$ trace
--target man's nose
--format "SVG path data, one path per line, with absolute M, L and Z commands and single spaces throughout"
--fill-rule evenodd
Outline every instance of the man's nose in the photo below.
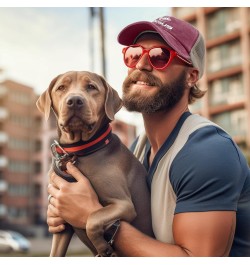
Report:
M 153 67 L 151 65 L 149 61 L 149 58 L 147 53 L 145 53 L 140 59 L 136 65 L 136 69 L 141 70 L 143 70 L 152 71 Z

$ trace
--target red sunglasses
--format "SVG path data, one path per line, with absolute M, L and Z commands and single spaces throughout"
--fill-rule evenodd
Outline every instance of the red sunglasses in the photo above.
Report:
M 133 45 L 126 47 L 122 50 L 124 57 L 123 57 L 125 65 L 130 68 L 134 68 L 136 65 L 140 60 L 145 53 L 148 54 L 148 59 L 152 67 L 158 70 L 162 70 L 166 68 L 172 61 L 175 57 L 177 57 L 186 63 L 190 65 L 192 65 L 193 64 L 179 56 L 177 52 L 173 50 L 166 47 L 161 46 L 153 47 L 149 49 L 146 49 L 139 45 Z

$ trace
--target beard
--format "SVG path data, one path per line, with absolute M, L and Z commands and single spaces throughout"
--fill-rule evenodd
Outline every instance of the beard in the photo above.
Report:
M 182 97 L 184 93 L 186 80 L 186 71 L 184 70 L 177 79 L 167 84 L 163 84 L 160 79 L 154 76 L 150 73 L 140 71 L 136 70 L 126 77 L 123 83 L 123 103 L 125 107 L 128 111 L 135 111 L 143 113 L 153 113 L 159 111 L 168 110 L 172 108 L 179 102 Z M 138 80 L 139 80 L 149 84 L 152 86 L 158 87 L 158 90 L 154 96 L 150 95 L 145 97 L 145 93 L 142 94 L 140 90 L 131 92 L 130 85 L 134 84 Z

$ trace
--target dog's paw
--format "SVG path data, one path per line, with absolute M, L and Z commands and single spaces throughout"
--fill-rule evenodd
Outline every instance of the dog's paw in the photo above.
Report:
M 108 245 L 106 249 L 103 251 L 102 251 L 95 256 L 97 257 L 117 257 L 117 255 L 113 248 L 109 245 Z

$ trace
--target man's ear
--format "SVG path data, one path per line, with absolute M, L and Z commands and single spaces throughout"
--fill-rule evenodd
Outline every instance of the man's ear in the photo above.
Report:
M 107 116 L 111 121 L 114 120 L 114 116 L 121 108 L 123 104 L 122 105 L 122 101 L 117 92 L 117 91 L 110 86 L 103 77 L 100 76 L 102 82 L 106 90 L 105 109 L 106 114 Z
M 188 68 L 187 82 L 189 85 L 189 87 L 192 87 L 198 82 L 199 78 L 199 71 L 195 68 L 190 68 L 189 70 Z
M 43 113 L 46 121 L 49 119 L 50 111 L 52 105 L 51 96 L 51 91 L 56 82 L 61 75 L 59 75 L 53 79 L 50 84 L 48 88 L 41 94 L 36 103 L 36 105 L 39 111 Z

